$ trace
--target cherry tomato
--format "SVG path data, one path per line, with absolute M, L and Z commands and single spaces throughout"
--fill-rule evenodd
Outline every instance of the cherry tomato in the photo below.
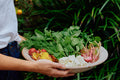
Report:
M 22 14 L 22 10 L 20 9 L 17 10 L 17 15 L 21 15 Z
M 30 50 L 28 51 L 30 56 L 32 56 L 32 53 L 36 53 L 38 51 L 34 48 L 30 48 L 32 49 L 28 49 Z
M 41 49 L 41 52 L 48 52 L 44 49 Z
M 41 51 L 39 50 L 37 50 L 36 53 L 41 53 Z

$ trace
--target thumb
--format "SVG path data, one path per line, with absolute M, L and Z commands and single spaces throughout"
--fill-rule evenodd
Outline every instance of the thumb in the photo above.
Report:
M 62 64 L 53 62 L 52 66 L 53 68 L 62 69 L 66 69 L 66 67 Z

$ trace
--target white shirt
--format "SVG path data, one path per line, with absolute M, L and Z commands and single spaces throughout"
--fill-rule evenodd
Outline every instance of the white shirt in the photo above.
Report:
M 16 41 L 20 41 L 21 40 L 18 34 L 18 27 L 16 14 L 14 6 L 14 1 L 12 0 L 0 0 L 0 49 L 6 47 L 7 46 L 9 42 Z

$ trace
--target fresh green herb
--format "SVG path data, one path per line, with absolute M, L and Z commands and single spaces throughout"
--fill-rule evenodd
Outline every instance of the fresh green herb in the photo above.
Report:
M 28 49 L 33 47 L 37 49 L 42 49 L 42 48 L 46 49 L 49 53 L 49 54 L 53 54 L 55 57 L 59 58 L 64 56 L 68 56 L 72 54 L 78 55 L 79 52 L 80 54 L 80 50 L 85 46 L 90 45 L 88 44 L 93 43 L 93 45 L 96 45 L 94 41 L 97 40 L 95 41 L 99 41 L 100 39 L 99 37 L 95 37 L 94 39 L 93 34 L 89 35 L 87 35 L 87 33 L 81 31 L 80 28 L 81 27 L 75 26 L 69 26 L 71 27 L 62 31 L 57 32 L 45 29 L 44 28 L 44 32 L 42 32 L 36 29 L 35 31 L 35 35 L 30 37 L 31 38 L 27 38 L 29 39 L 21 43 L 22 47 L 27 47 Z

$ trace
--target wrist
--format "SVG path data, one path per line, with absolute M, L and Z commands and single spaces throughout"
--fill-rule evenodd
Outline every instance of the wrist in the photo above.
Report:
M 25 61 L 24 66 L 25 67 L 23 67 L 25 71 L 31 72 L 35 71 L 35 62 L 33 61 Z

